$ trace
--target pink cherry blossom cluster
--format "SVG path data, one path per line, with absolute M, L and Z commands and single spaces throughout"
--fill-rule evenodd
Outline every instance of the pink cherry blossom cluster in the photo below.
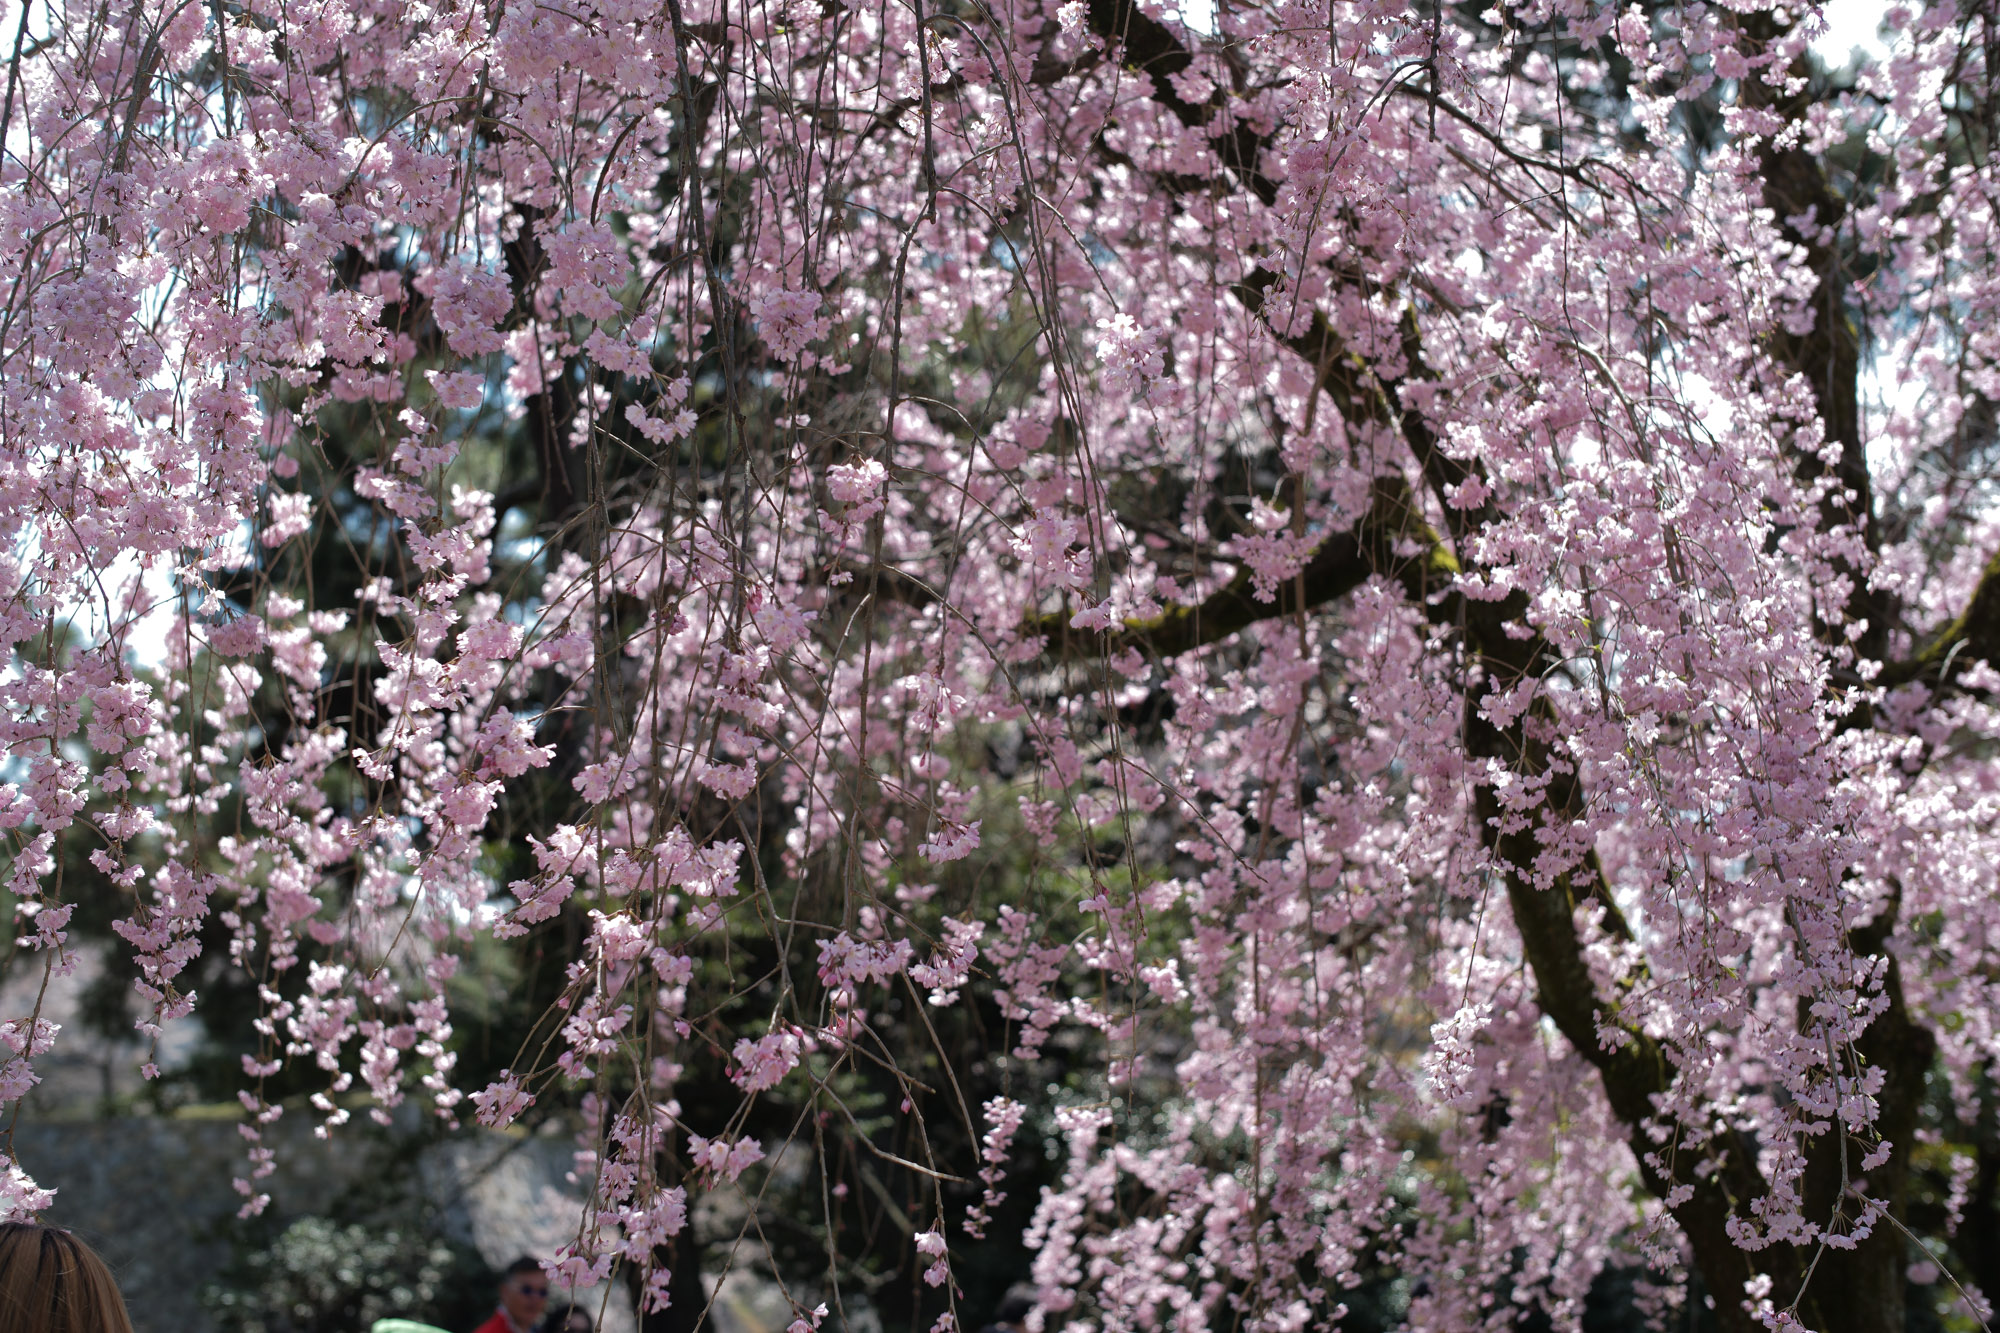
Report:
M 1493 1329 L 1532 1306 L 1569 1329 L 1607 1269 L 1700 1270 L 1724 1328 L 1857 1327 L 1823 1274 L 1899 1266 L 1925 1077 L 1968 1105 L 2000 1056 L 2000 724 L 1999 181 L 1969 113 L 1995 96 L 1991 5 L 1897 6 L 1887 53 L 1831 85 L 1813 64 L 1814 9 L 1507 0 L 1481 16 L 1394 0 L 1259 0 L 1212 9 L 1017 0 L 936 8 L 766 1 L 38 3 L 25 5 L 0 119 L 1 819 L 20 966 L 61 978 L 78 965 L 76 865 L 116 891 L 151 1076 L 214 968 L 235 968 L 258 1000 L 243 1066 L 244 1212 L 270 1203 L 273 1123 L 308 1113 L 323 1136 L 412 1102 L 443 1125 L 577 1111 L 589 1205 L 556 1269 L 573 1284 L 628 1274 L 653 1310 L 703 1191 L 755 1192 L 786 1152 L 753 1130 L 760 1107 L 805 1105 L 794 1147 L 847 1122 L 842 1077 L 883 1078 L 911 1122 L 941 1111 L 907 1052 L 996 1080 L 957 1106 L 969 1161 L 912 1163 L 902 1224 L 940 1329 L 957 1326 L 950 1234 L 991 1229 L 1022 1134 L 1050 1125 L 1061 1163 L 1028 1228 L 1041 1309 L 1082 1331 L 1325 1328 L 1383 1265 L 1409 1273 L 1409 1327 Z M 574 931 L 547 1045 L 467 1088 L 452 1000 L 488 939 L 553 938 Z M 0 1016 L 0 1105 L 26 1097 L 57 1031 L 36 1007 Z M 50 1194 L 3 1156 L 0 1217 L 32 1214 Z M 991 1053 L 944 1049 L 944 1022 L 1004 1030 Z M 722 1070 L 723 1105 L 682 1104 L 695 1064 Z M 336 547 L 357 576 L 337 599 L 314 573 Z M 735 970 L 748 937 L 769 975 Z

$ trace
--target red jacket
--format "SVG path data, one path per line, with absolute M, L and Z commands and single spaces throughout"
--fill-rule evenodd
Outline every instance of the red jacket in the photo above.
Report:
M 491 1318 L 477 1328 L 473 1333 L 516 1333 L 503 1310 L 496 1309 Z

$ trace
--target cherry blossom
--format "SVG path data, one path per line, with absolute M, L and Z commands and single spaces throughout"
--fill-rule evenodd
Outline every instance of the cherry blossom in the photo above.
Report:
M 1046 0 L 870 6 L 792 1 L 92 4 L 25 5 L 0 113 L 0 745 L 0 826 L 20 970 L 60 980 L 95 947 L 125 950 L 148 1079 L 219 975 L 255 999 L 242 1067 L 242 1209 L 271 1206 L 286 1114 L 333 1139 L 407 1107 L 441 1128 L 567 1122 L 590 1199 L 552 1273 L 666 1305 L 705 1194 L 746 1216 L 808 1169 L 827 1236 L 881 1187 L 916 1326 L 957 1327 L 963 1247 L 1023 1217 L 1041 1314 L 1091 1331 L 1334 1328 L 1365 1289 L 1411 1329 L 1578 1328 L 1593 1291 L 1631 1274 L 1662 1318 L 1698 1277 L 1723 1330 L 1902 1328 L 1910 1300 L 1980 1301 L 1955 1240 L 1984 1169 L 1959 1131 L 2000 1060 L 2000 712 L 2000 225 L 1992 154 L 1995 15 L 1974 0 L 1890 9 L 1881 54 L 1836 71 L 1814 50 L 1818 8 L 1505 0 L 1486 11 L 1375 0 L 1268 0 L 1203 8 Z M 478 1068 L 458 999 L 514 948 L 548 954 L 538 1042 Z M 20 1104 L 61 1033 L 36 1008 L 0 1014 L 0 1106 Z M 30 1216 L 51 1198 L 11 1149 L 0 1161 L 0 1216 Z M 1905 1233 L 1933 1176 L 1944 1222 L 1920 1282 Z M 837 1244 L 819 1281 L 843 1310 Z

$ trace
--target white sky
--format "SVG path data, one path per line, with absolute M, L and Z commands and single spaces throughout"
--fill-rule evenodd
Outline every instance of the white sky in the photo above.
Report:
M 1871 59 L 1879 59 L 1887 50 L 1878 38 L 1877 31 L 1889 5 L 1882 0 L 1831 0 L 1821 8 L 1829 31 L 1813 44 L 1816 52 L 1829 63 L 1842 64 L 1855 47 L 1861 47 Z

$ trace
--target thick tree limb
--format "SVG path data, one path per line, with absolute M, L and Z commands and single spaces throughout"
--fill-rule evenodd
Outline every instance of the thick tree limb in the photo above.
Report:
M 1921 680 L 1928 681 L 1941 691 L 1949 687 L 1949 672 L 1955 667 L 1982 660 L 2000 666 L 2000 552 L 1996 552 L 1988 561 L 1963 613 L 1913 658 L 1884 665 L 1877 681 L 1891 688 Z
M 1147 75 L 1152 85 L 1151 100 L 1170 111 L 1185 127 L 1207 129 L 1224 108 L 1226 93 L 1219 89 L 1201 104 L 1187 102 L 1174 88 L 1172 78 L 1193 66 L 1194 56 L 1167 27 L 1142 12 L 1133 0 L 1090 0 L 1087 12 L 1088 25 L 1095 35 L 1120 49 L 1124 64 Z M 1259 170 L 1259 159 L 1266 139 L 1240 118 L 1232 129 L 1214 138 L 1215 150 L 1232 177 L 1267 205 L 1276 202 L 1278 185 Z
M 1714 1131 L 1707 1141 L 1682 1154 L 1654 1138 L 1659 1099 L 1670 1090 L 1677 1072 L 1666 1050 L 1640 1027 L 1619 1015 L 1617 998 L 1601 994 L 1585 957 L 1576 919 L 1585 906 L 1601 911 L 1600 927 L 1621 943 L 1633 941 L 1631 927 L 1616 905 L 1593 849 L 1543 887 L 1536 869 L 1551 860 L 1552 845 L 1588 814 L 1574 765 L 1541 737 L 1555 733 L 1554 709 L 1541 700 L 1510 726 L 1497 726 L 1483 713 L 1478 692 L 1467 692 L 1464 735 L 1471 756 L 1504 764 L 1514 779 L 1541 786 L 1541 801 L 1529 812 L 1508 810 L 1491 782 L 1476 787 L 1475 802 L 1484 837 L 1504 880 L 1511 915 L 1536 982 L 1537 1003 L 1583 1058 L 1598 1070 L 1610 1107 L 1624 1125 L 1648 1189 L 1668 1205 L 1717 1301 L 1715 1315 L 1724 1333 L 1750 1333 L 1760 1327 L 1733 1297 L 1743 1282 L 1761 1271 L 1789 1290 L 1796 1290 L 1802 1266 L 1791 1247 L 1774 1247 L 1754 1257 L 1736 1245 L 1728 1230 L 1731 1218 L 1769 1190 L 1756 1164 L 1756 1146 L 1728 1124 L 1664 1127 L 1676 1135 L 1690 1129 Z M 1539 636 L 1519 640 L 1506 631 L 1526 610 L 1526 598 L 1518 592 L 1504 601 L 1464 603 L 1467 648 L 1494 682 L 1507 683 L 1546 671 L 1548 648 Z M 1643 969 L 1627 986 L 1644 980 Z
M 1778 1244 L 1753 1255 L 1736 1244 L 1728 1229 L 1769 1188 L 1757 1165 L 1757 1147 L 1720 1117 L 1688 1129 L 1709 1135 L 1681 1157 L 1655 1139 L 1659 1103 L 1677 1077 L 1667 1050 L 1618 1012 L 1617 997 L 1600 993 L 1584 953 L 1576 915 L 1588 905 L 1615 939 L 1632 940 L 1592 849 L 1579 857 L 1558 845 L 1588 813 L 1573 762 L 1553 745 L 1560 721 L 1544 700 L 1504 727 L 1484 716 L 1481 691 L 1467 691 L 1465 734 L 1470 756 L 1497 763 L 1541 797 L 1528 809 L 1510 809 L 1491 782 L 1477 787 L 1477 814 L 1536 982 L 1538 1004 L 1581 1055 L 1598 1069 L 1611 1109 L 1625 1125 L 1648 1188 L 1666 1202 L 1717 1298 L 1715 1316 L 1727 1333 L 1749 1333 L 1760 1326 L 1740 1305 L 1743 1281 L 1768 1274 L 1781 1301 L 1801 1293 L 1807 1265 L 1797 1248 Z M 1071 634 L 1064 646 L 1089 654 L 1133 643 L 1165 657 L 1200 646 L 1264 619 L 1305 610 L 1342 596 L 1373 571 L 1391 574 L 1425 604 L 1432 619 L 1462 625 L 1466 650 L 1488 681 L 1505 686 L 1552 670 L 1551 650 L 1538 634 L 1520 635 L 1528 605 L 1522 593 L 1487 603 L 1438 590 L 1460 569 L 1467 539 L 1496 517 L 1491 502 L 1469 511 L 1444 502 L 1481 467 L 1445 454 L 1410 385 L 1428 377 L 1414 314 L 1405 317 L 1401 340 L 1409 382 L 1381 379 L 1318 315 L 1303 335 L 1274 335 L 1313 368 L 1336 411 L 1398 428 L 1451 530 L 1443 539 L 1423 525 L 1406 498 L 1385 509 L 1382 496 L 1353 531 L 1327 540 L 1286 598 L 1257 603 L 1240 578 L 1198 606 L 1096 638 Z M 1836 249 L 1795 228 L 1793 218 L 1832 226 L 1842 213 L 1818 163 L 1800 149 L 1763 153 L 1767 199 L 1820 278 L 1819 318 L 1810 332 L 1776 339 L 1773 356 L 1808 380 L 1838 461 L 1829 466 L 1803 451 L 1800 473 L 1837 482 L 1821 507 L 1823 523 L 1858 521 L 1871 545 L 1876 537 L 1855 389 L 1858 353 Z M 1898 1146 L 1894 1159 L 1871 1177 L 1871 1188 L 1900 1212 L 1915 1103 L 1930 1056 L 1930 1035 L 1910 1020 L 1892 960 L 1885 983 L 1890 1004 L 1853 1054 L 1890 1074 L 1879 1127 Z M 1828 1331 L 1902 1324 L 1901 1238 L 1882 1225 L 1850 1262 L 1823 1267 L 1802 1309 Z M 1212 112 L 1179 99 L 1169 78 L 1192 60 L 1170 31 L 1136 13 L 1128 0 L 1093 0 L 1089 17 L 1099 35 L 1121 43 L 1128 62 L 1152 75 L 1156 99 L 1188 126 L 1206 124 Z M 1955 646 L 2000 641 L 2000 572 L 1991 567 L 1966 615 L 1919 659 L 1915 671 L 1944 665 Z M 1851 1172 L 1840 1135 L 1824 1135 L 1808 1155 L 1807 1203 L 1829 1217 Z M 1879 659 L 1887 604 L 1851 569 L 1845 620 L 1870 622 L 1858 649 Z M 1269 204 L 1277 191 L 1257 170 L 1256 143 L 1232 142 L 1220 150 L 1236 181 Z M 1232 290 L 1245 309 L 1260 315 L 1276 275 L 1259 269 Z M 1878 933 L 1858 932 L 1852 946 L 1866 956 L 1883 952 L 1890 923 Z
M 1859 335 L 1847 310 L 1847 275 L 1836 235 L 1848 211 L 1817 157 L 1794 141 L 1782 147 L 1769 137 L 1757 147 L 1764 199 L 1786 240 L 1802 249 L 1816 281 L 1811 328 L 1799 335 L 1780 328 L 1769 336 L 1768 350 L 1779 363 L 1799 374 L 1810 388 L 1827 441 L 1837 446 L 1837 457 L 1829 464 L 1814 450 L 1799 450 L 1794 458 L 1797 475 L 1808 481 L 1832 480 L 1838 484 L 1820 501 L 1822 527 L 1851 522 L 1860 528 L 1869 552 L 1879 550 L 1880 538 L 1860 420 L 1858 379 L 1860 363 Z M 1850 585 L 1843 615 L 1846 622 L 1866 621 L 1866 629 L 1853 645 L 1863 657 L 1881 659 L 1892 609 L 1887 594 L 1870 588 L 1864 572 L 1842 563 Z M 1740 80 L 1737 98 L 1747 108 L 1775 111 L 1794 125 L 1803 124 L 1811 102 L 1814 70 L 1802 53 L 1786 71 L 1798 91 L 1785 95 L 1756 76 Z M 1742 16 L 1741 30 L 1751 43 L 1767 48 L 1789 29 L 1768 11 Z M 1845 641 L 1845 625 L 1828 624 L 1827 636 L 1836 643 Z
M 1350 530 L 1331 535 L 1319 546 L 1296 579 L 1279 582 L 1270 601 L 1257 598 L 1248 570 L 1194 606 L 1176 606 L 1156 617 L 1128 620 L 1122 628 L 1106 632 L 1071 628 L 1071 613 L 1059 612 L 1031 619 L 1028 630 L 1052 636 L 1054 650 L 1097 657 L 1132 647 L 1162 659 L 1219 641 L 1261 621 L 1310 611 L 1343 597 L 1376 572 L 1400 582 L 1416 602 L 1445 587 L 1458 568 L 1449 551 L 1417 512 L 1408 485 L 1399 477 L 1377 477 L 1370 508 Z

